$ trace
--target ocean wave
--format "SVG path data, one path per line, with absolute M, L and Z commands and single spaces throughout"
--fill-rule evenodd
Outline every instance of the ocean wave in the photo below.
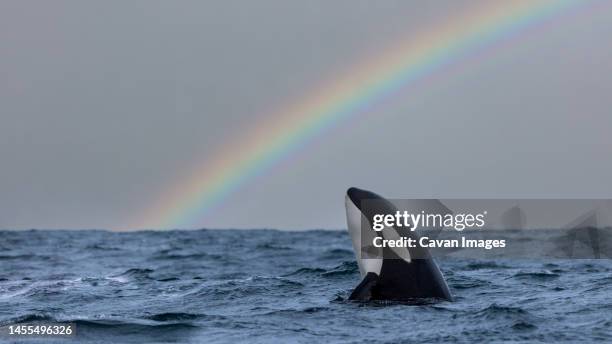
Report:
M 549 271 L 541 271 L 537 272 L 520 272 L 516 273 L 512 276 L 513 278 L 522 279 L 544 280 L 548 280 L 555 279 L 559 278 L 561 276 L 557 273 L 556 273 Z
M 345 261 L 340 264 L 331 268 L 311 267 L 303 267 L 296 270 L 287 274 L 283 275 L 283 277 L 308 276 L 314 275 L 326 278 L 339 276 L 352 275 L 358 272 L 358 264 L 354 261 Z
M 77 329 L 88 328 L 103 328 L 114 329 L 127 328 L 140 329 L 155 327 L 198 327 L 192 321 L 202 319 L 222 319 L 225 317 L 217 316 L 210 316 L 202 314 L 178 313 L 162 313 L 140 318 L 115 318 L 57 317 L 42 313 L 30 313 L 8 319 L 0 322 L 1 326 L 16 324 L 31 323 L 76 323 Z
M 179 253 L 161 252 L 157 254 L 152 258 L 159 260 L 206 260 L 221 261 L 226 260 L 227 257 L 222 255 L 206 253 L 205 252 L 189 253 Z
M 533 315 L 525 309 L 521 307 L 505 306 L 494 303 L 479 311 L 478 311 L 473 314 L 473 317 L 479 319 L 484 319 L 492 321 L 492 320 L 507 319 L 526 322 L 531 323 L 533 319 Z
M 526 321 L 517 321 L 510 327 L 515 330 L 522 331 L 533 330 L 537 328 L 537 326 L 536 325 Z
M 298 308 L 281 309 L 273 310 L 260 314 L 263 315 L 281 315 L 302 316 L 329 311 L 330 309 L 329 307 L 315 306 L 310 307 Z
M 264 243 L 256 245 L 255 249 L 270 250 L 275 250 L 273 251 L 280 250 L 293 250 L 293 248 L 288 246 L 281 245 L 274 243 Z
M 300 268 L 290 273 L 283 275 L 285 277 L 293 276 L 308 275 L 314 275 L 312 274 L 319 275 L 327 271 L 328 270 L 326 270 L 322 268 Z
M 339 265 L 320 274 L 325 277 L 332 277 L 348 275 L 352 275 L 358 272 L 359 270 L 357 262 L 353 261 L 345 261 Z
M 326 250 L 319 255 L 323 259 L 335 259 L 346 258 L 350 258 L 354 256 L 353 251 L 351 250 L 340 248 L 332 248 L 334 249 L 330 249 Z
M 491 261 L 481 261 L 477 262 L 471 262 L 466 265 L 464 269 L 467 270 L 475 270 L 490 269 L 494 270 L 501 269 L 506 269 L 510 267 L 508 266 L 497 262 Z
M 255 295 L 268 296 L 268 297 L 277 293 L 286 293 L 290 291 L 303 288 L 304 284 L 298 281 L 283 277 L 254 276 L 248 278 L 231 280 L 219 282 L 209 285 L 203 285 L 196 289 L 188 292 L 183 296 L 198 297 L 209 299 L 213 298 L 218 300 L 222 299 L 226 300 L 230 300 L 248 297 L 254 297 Z
M 167 322 L 186 321 L 202 319 L 225 319 L 221 316 L 212 316 L 204 314 L 198 314 L 178 312 L 175 313 L 169 312 L 167 313 L 160 313 L 147 316 L 144 318 L 151 320 L 159 322 Z
M 152 279 L 149 275 L 155 271 L 153 269 L 145 268 L 131 268 L 121 273 L 112 275 L 107 277 L 107 279 L 112 280 L 123 283 L 126 283 L 131 280 L 139 280 Z
M 18 297 L 26 299 L 30 298 L 37 299 L 45 299 L 52 296 L 64 295 L 65 293 L 76 285 L 80 283 L 81 279 L 77 277 L 77 279 L 53 280 L 42 280 L 31 283 L 24 283 L 23 281 L 9 282 L 11 284 L 4 285 L 0 294 L 0 300 L 11 300 Z
M 52 322 L 57 320 L 50 315 L 43 313 L 29 313 L 26 314 L 0 321 L 0 326 L 4 326 L 6 325 L 23 323 L 38 322 Z
M 30 260 L 34 259 L 43 260 L 49 260 L 53 258 L 53 257 L 47 255 L 31 254 L 18 254 L 16 255 L 0 255 L 0 260 Z
M 119 251 L 122 249 L 121 248 L 113 246 L 109 246 L 102 244 L 92 244 L 84 247 L 84 250 L 92 250 L 111 251 Z
M 492 282 L 484 280 L 478 278 L 465 276 L 459 276 L 455 275 L 447 278 L 448 284 L 454 289 L 467 289 L 483 287 L 489 287 Z

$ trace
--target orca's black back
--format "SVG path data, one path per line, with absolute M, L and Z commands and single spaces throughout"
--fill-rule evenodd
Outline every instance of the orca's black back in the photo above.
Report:
M 378 281 L 372 295 L 372 299 L 391 300 L 401 300 L 415 298 L 439 298 L 453 300 L 450 291 L 440 271 L 435 262 L 431 259 L 414 259 L 409 263 L 400 259 L 384 259 Z

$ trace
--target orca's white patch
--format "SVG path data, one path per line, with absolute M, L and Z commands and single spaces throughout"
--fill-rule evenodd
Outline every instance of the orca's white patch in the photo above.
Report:
M 362 220 L 366 220 L 361 212 L 348 196 L 345 197 L 345 203 L 347 220 L 348 230 L 350 234 L 359 269 L 362 277 L 366 275 L 367 273 L 372 272 L 379 275 L 382 267 L 383 259 L 381 258 L 361 258 L 361 239 L 362 235 L 361 230 Z M 375 238 L 373 234 L 371 239 Z

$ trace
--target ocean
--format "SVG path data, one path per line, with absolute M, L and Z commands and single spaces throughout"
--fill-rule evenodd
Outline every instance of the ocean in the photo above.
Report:
M 270 230 L 141 231 L 135 232 L 30 230 L 26 231 L 0 231 L 0 326 L 37 322 L 63 322 L 76 324 L 76 335 L 66 338 L 24 338 L 0 337 L 0 342 L 37 343 L 233 343 L 237 342 L 258 343 L 400 343 L 447 343 L 500 342 L 612 342 L 612 261 L 608 259 L 506 259 L 440 258 L 438 262 L 456 299 L 452 302 L 427 300 L 409 303 L 383 302 L 360 303 L 348 301 L 348 294 L 361 280 L 347 231 L 317 230 L 294 232 Z

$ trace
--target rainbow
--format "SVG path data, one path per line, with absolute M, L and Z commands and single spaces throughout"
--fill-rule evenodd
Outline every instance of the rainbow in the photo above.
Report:
M 361 63 L 357 63 L 344 74 L 336 76 L 303 97 L 298 101 L 275 112 L 267 118 L 272 119 L 254 128 L 245 139 L 227 144 L 213 159 L 208 158 L 193 170 L 193 174 L 183 179 L 161 194 L 157 203 L 140 216 L 133 228 L 183 228 L 197 225 L 209 211 L 246 183 L 267 171 L 299 148 L 314 140 L 318 136 L 383 99 L 424 78 L 445 66 L 464 59 L 492 44 L 576 6 L 582 2 L 569 0 L 526 0 L 522 1 L 503 1 L 485 5 L 455 16 L 427 32 L 421 33 L 386 49 L 380 54 Z

